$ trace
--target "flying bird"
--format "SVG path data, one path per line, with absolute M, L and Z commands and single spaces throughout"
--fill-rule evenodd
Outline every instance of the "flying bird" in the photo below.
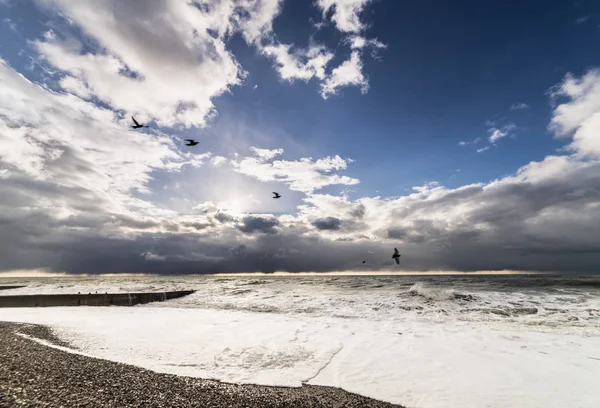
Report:
M 362 264 L 365 264 L 366 262 L 367 261 L 362 261 Z
M 274 196 L 271 198 L 277 199 L 281 198 L 281 195 L 279 193 L 275 192 L 273 192 Z
M 191 139 L 185 139 L 188 143 L 187 142 L 186 146 L 194 146 L 198 144 L 200 142 L 197 142 Z
M 401 256 L 397 248 L 394 248 L 394 255 L 393 253 L 392 257 L 399 266 Z
M 130 126 L 134 129 L 138 129 L 141 128 L 148 127 L 148 126 L 140 124 L 140 123 L 136 121 L 136 119 L 132 116 L 131 118 L 135 124 L 134 126 Z

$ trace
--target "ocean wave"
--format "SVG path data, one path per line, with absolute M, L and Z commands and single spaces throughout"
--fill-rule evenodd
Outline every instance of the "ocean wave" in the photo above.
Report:
M 462 313 L 467 313 L 474 312 L 488 314 L 493 314 L 502 316 L 509 317 L 524 315 L 532 315 L 538 313 L 538 309 L 533 307 L 495 307 L 493 308 L 470 308 L 461 310 Z
M 476 296 L 468 294 L 464 294 L 456 291 L 453 289 L 447 289 L 435 288 L 427 287 L 421 283 L 417 282 L 409 289 L 408 293 L 414 296 L 420 296 L 428 300 L 433 301 L 442 301 L 457 300 L 469 302 L 479 300 Z
M 243 286 L 258 285 L 262 285 L 270 283 L 269 281 L 265 280 L 252 280 L 248 281 L 242 281 L 238 283 L 238 286 Z
M 232 295 L 240 295 L 255 292 L 251 289 L 236 289 L 238 290 L 233 290 L 229 292 Z

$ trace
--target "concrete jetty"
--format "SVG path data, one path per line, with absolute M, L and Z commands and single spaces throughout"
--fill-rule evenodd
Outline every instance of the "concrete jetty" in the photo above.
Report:
M 178 298 L 194 293 L 193 289 L 184 291 L 178 291 L 151 293 L 121 293 L 111 294 L 107 293 L 103 294 L 63 294 L 29 295 L 0 296 L 0 307 L 41 307 L 64 306 L 132 306 L 151 302 L 162 301 Z

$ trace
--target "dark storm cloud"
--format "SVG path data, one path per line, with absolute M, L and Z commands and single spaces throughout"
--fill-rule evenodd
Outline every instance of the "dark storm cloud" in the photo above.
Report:
M 325 218 L 321 218 L 314 221 L 313 224 L 318 230 L 339 230 L 341 227 L 341 221 L 339 218 L 331 217 L 327 217 Z
M 192 228 L 196 230 L 203 230 L 211 226 L 212 225 L 208 223 L 192 222 L 185 222 L 181 224 L 183 225 L 182 226 L 189 228 Z
M 245 233 L 257 233 L 274 234 L 278 232 L 276 228 L 279 224 L 279 220 L 272 218 L 267 218 L 251 216 L 248 216 L 243 218 L 243 224 L 237 227 L 239 230 Z
M 54 183 L 42 180 L 37 180 L 21 174 L 17 174 L 5 179 L 0 179 L 0 206 L 5 206 L 11 208 L 16 208 L 29 205 L 41 197 L 51 200 L 60 200 L 66 203 L 71 207 L 80 211 L 99 211 L 107 203 L 106 199 L 97 194 L 92 190 L 81 187 L 67 186 Z
M 370 256 L 368 267 L 374 270 L 393 267 L 390 256 L 396 243 L 384 244 L 375 242 L 353 241 L 334 242 L 315 236 L 300 236 L 282 233 L 276 235 L 260 234 L 241 245 L 236 237 L 209 237 L 192 234 L 143 233 L 132 239 L 98 236 L 94 232 L 52 227 L 53 219 L 40 214 L 0 224 L 0 257 L 2 269 L 43 268 L 71 273 L 155 273 L 160 274 L 193 273 L 263 272 L 286 271 L 292 272 L 311 271 L 319 272 L 363 268 L 361 261 Z M 431 244 L 404 243 L 401 247 L 403 255 L 402 267 L 413 270 L 450 269 L 469 271 L 485 269 L 506 269 L 577 272 L 593 271 L 600 262 L 600 252 L 597 247 L 588 247 L 586 252 L 577 251 L 576 245 L 556 243 L 548 247 L 552 251 L 543 251 L 544 247 L 527 239 L 513 240 L 513 248 L 489 236 L 467 238 L 449 234 Z M 151 257 L 141 255 L 149 252 L 165 260 L 152 262 Z
M 230 215 L 223 212 L 218 212 L 214 217 L 215 219 L 221 223 L 235 222 L 236 218 Z
M 146 221 L 128 216 L 116 217 L 93 211 L 58 218 L 50 212 L 17 209 L 28 203 L 34 203 L 28 195 L 13 209 L 14 201 L 3 199 L 0 220 L 0 269 L 46 268 L 71 273 L 186 273 L 304 271 L 326 271 L 364 268 L 361 261 L 369 257 L 368 269 L 394 268 L 391 258 L 393 247 L 398 246 L 403 254 L 402 267 L 411 270 L 473 270 L 505 269 L 571 272 L 596 272 L 600 261 L 600 163 L 580 162 L 552 177 L 507 179 L 495 184 L 465 188 L 460 191 L 435 192 L 430 196 L 392 206 L 390 214 L 403 213 L 403 218 L 383 218 L 379 220 L 386 226 L 384 240 L 378 240 L 360 231 L 346 232 L 335 241 L 324 238 L 300 225 L 294 227 L 269 217 L 247 215 L 235 229 L 224 225 L 205 235 L 202 227 L 214 228 L 199 220 L 196 226 L 199 233 L 176 232 L 195 222 L 157 219 Z M 317 224 L 330 228 L 353 221 L 330 216 L 328 222 Z M 134 237 L 122 237 L 118 229 L 124 226 L 138 230 Z M 367 204 L 362 223 L 369 225 L 367 214 L 383 213 Z M 114 232 L 100 233 L 107 228 L 113 228 Z M 155 227 L 165 232 L 150 232 Z M 86 202 L 85 195 L 80 198 L 82 205 Z M 252 235 L 247 240 L 242 233 Z
M 359 219 L 363 218 L 366 212 L 366 207 L 362 204 L 360 204 L 353 209 L 350 213 L 351 216 Z

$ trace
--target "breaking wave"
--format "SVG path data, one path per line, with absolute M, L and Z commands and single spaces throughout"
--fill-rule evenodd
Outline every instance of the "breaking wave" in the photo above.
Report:
M 420 296 L 428 300 L 433 301 L 443 301 L 456 300 L 468 302 L 474 301 L 478 300 L 476 296 L 468 294 L 464 294 L 456 291 L 453 289 L 447 289 L 426 287 L 424 284 L 418 282 L 412 285 L 408 292 L 410 294 L 414 296 Z
M 0 294 L 66 293 L 156 291 L 195 289 L 195 293 L 182 298 L 139 306 L 144 307 L 189 308 L 243 311 L 262 314 L 307 315 L 314 317 L 335 317 L 376 321 L 410 322 L 416 320 L 435 321 L 439 323 L 461 321 L 516 325 L 525 324 L 543 328 L 576 327 L 600 333 L 600 289 L 596 288 L 600 281 L 599 277 L 511 276 L 507 277 L 473 276 L 429 276 L 313 277 L 278 278 L 274 277 L 174 277 L 114 278 L 57 278 L 41 281 L 7 282 L 26 285 Z

